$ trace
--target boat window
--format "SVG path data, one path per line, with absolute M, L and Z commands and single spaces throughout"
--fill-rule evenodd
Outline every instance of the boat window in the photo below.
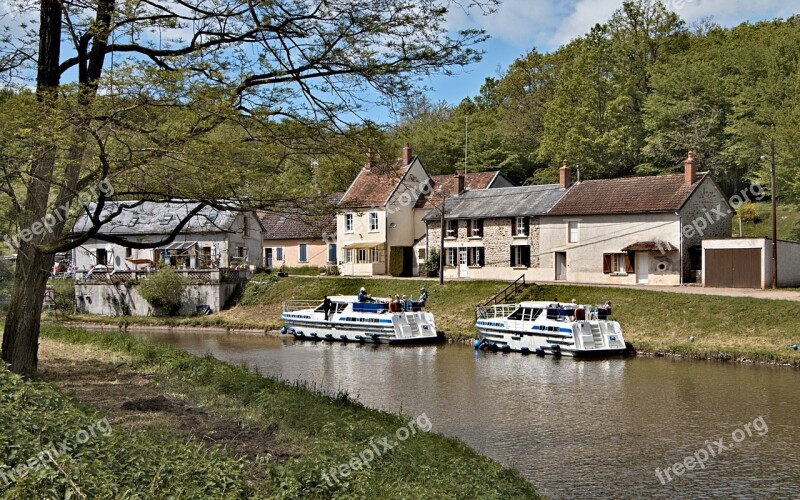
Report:
M 530 313 L 526 315 L 525 320 L 528 321 L 533 321 L 537 319 L 540 315 L 542 313 L 542 309 L 528 309 L 526 310 Z
M 524 312 L 526 310 L 523 308 L 519 308 L 507 318 L 510 320 L 521 320 Z

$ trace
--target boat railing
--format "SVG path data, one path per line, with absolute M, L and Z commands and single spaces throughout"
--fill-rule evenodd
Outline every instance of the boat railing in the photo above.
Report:
M 512 314 L 517 309 L 516 305 L 501 304 L 501 305 L 482 306 L 477 308 L 477 315 L 478 319 L 486 319 L 505 318 Z
M 283 302 L 283 312 L 292 312 L 300 310 L 313 309 L 320 305 L 320 301 L 308 300 L 289 300 Z

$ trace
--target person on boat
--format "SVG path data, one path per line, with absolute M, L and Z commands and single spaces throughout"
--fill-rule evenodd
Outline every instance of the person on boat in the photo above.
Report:
M 359 302 L 367 302 L 370 297 L 367 293 L 365 287 L 361 287 L 357 297 Z
M 584 321 L 586 318 L 586 312 L 585 308 L 581 305 L 577 305 L 577 303 L 575 299 L 573 299 L 573 304 L 576 304 L 574 311 L 574 320 L 577 321 Z
M 599 308 L 598 313 L 598 318 L 601 319 L 605 319 L 609 316 L 610 316 L 612 311 L 611 302 L 612 301 L 608 300 Z
M 390 300 L 389 305 L 389 311 L 392 312 L 400 312 L 399 296 L 396 295 L 394 300 Z
M 421 287 L 420 292 L 420 296 L 417 302 L 417 303 L 420 308 L 424 308 L 428 297 L 428 293 L 426 289 Z
M 322 306 L 325 318 L 325 322 L 329 320 L 330 313 L 332 305 L 330 298 L 327 296 L 325 296 Z

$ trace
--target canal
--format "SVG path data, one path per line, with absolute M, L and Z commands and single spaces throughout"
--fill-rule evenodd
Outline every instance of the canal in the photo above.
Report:
M 587 361 L 477 352 L 465 345 L 405 347 L 297 342 L 289 338 L 212 335 L 205 333 L 136 333 L 152 341 L 170 344 L 197 355 L 210 354 L 223 361 L 255 367 L 262 373 L 290 381 L 304 380 L 327 392 L 345 391 L 368 407 L 415 416 L 425 413 L 433 424 L 433 431 L 460 438 L 476 450 L 518 470 L 551 498 L 584 497 L 800 497 L 800 372 L 786 368 L 642 358 Z

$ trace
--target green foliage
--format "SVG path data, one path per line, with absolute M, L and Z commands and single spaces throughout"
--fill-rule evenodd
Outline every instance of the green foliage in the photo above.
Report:
M 140 294 L 155 310 L 160 312 L 169 316 L 175 316 L 181 307 L 183 299 L 186 293 L 186 288 L 191 282 L 171 267 L 165 267 L 148 277 L 148 279 L 142 281 L 138 289 Z
M 440 254 L 438 248 L 433 248 L 430 252 L 426 261 L 421 268 L 420 271 L 424 276 L 429 277 L 435 277 L 439 275 L 440 269 Z
M 74 290 L 74 280 L 70 278 L 68 279 L 51 279 L 49 282 L 49 286 L 55 291 L 55 300 L 54 309 L 58 315 L 70 315 L 74 310 L 75 291 Z
M 0 496 L 7 498 L 109 498 L 113 497 L 238 498 L 246 496 L 249 490 L 242 474 L 242 464 L 231 459 L 221 449 L 204 447 L 198 443 L 158 432 L 131 432 L 113 425 L 101 414 L 85 410 L 48 384 L 24 380 L 2 367 L 0 372 L 0 411 L 4 419 L 0 434 L 0 472 L 8 479 L 14 474 L 14 480 L 0 480 Z M 54 461 L 38 461 L 44 450 L 57 449 Z M 72 449 L 66 452 L 58 445 L 64 441 Z
M 744 202 L 739 208 L 737 213 L 743 222 L 751 222 L 755 223 L 760 222 L 761 218 L 757 207 L 755 203 L 749 202 Z
M 516 472 L 480 455 L 458 440 L 431 433 L 420 432 L 371 464 L 370 469 L 356 471 L 348 477 L 328 485 L 321 472 L 346 463 L 376 440 L 394 434 L 398 428 L 408 425 L 409 418 L 366 408 L 351 399 L 346 393 L 321 394 L 306 383 L 289 384 L 253 373 L 246 368 L 227 365 L 210 356 L 196 357 L 173 347 L 152 344 L 121 333 L 90 333 L 62 328 L 46 328 L 44 334 L 60 341 L 92 345 L 122 353 L 135 359 L 141 369 L 156 371 L 166 389 L 211 402 L 208 406 L 223 407 L 235 418 L 273 433 L 270 445 L 278 455 L 292 457 L 284 461 L 264 457 L 259 461 L 245 463 L 259 480 L 251 483 L 250 497 L 256 498 L 538 498 L 534 487 Z M 238 493 L 236 477 L 228 468 L 220 467 L 219 475 L 209 478 L 209 493 L 201 496 L 190 490 L 179 498 L 216 498 L 219 493 L 212 488 L 222 483 L 217 478 L 230 478 L 230 496 Z M 196 467 L 204 471 L 209 462 L 201 456 Z M 166 478 L 178 483 L 181 475 L 170 469 L 174 477 Z M 147 485 L 150 477 L 145 471 L 140 479 Z M 172 450 L 165 450 L 151 460 L 156 460 Z M 167 498 L 172 490 L 167 489 L 163 496 Z M 302 279 L 308 282 L 329 281 Z M 188 481 L 187 490 L 195 483 Z
M 13 280 L 14 276 L 13 271 L 13 264 L 7 260 L 0 260 L 0 309 L 4 309 L 8 304 L 8 297 L 10 296 L 13 284 Z
M 389 269 L 389 274 L 394 277 L 399 277 L 403 275 L 404 259 L 404 247 L 396 246 L 391 246 L 390 249 L 389 258 L 390 262 Z

